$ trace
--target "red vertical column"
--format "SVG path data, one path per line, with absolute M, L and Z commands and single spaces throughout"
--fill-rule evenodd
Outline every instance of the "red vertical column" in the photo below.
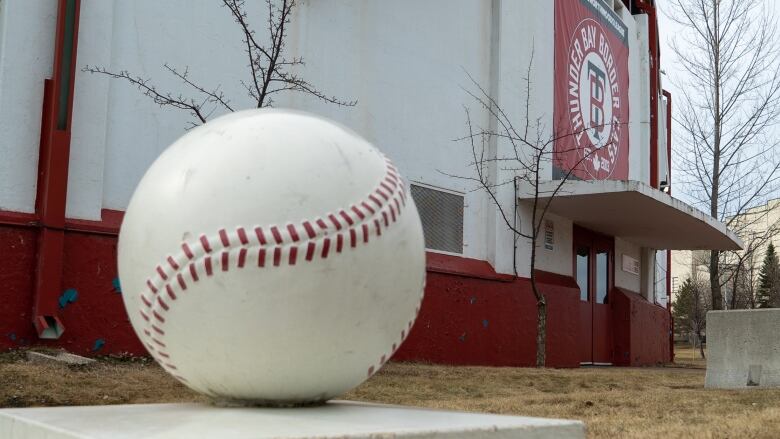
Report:
M 666 131 L 667 140 L 666 144 L 667 148 L 668 172 L 668 192 L 670 196 L 672 192 L 671 180 L 672 171 L 672 97 L 670 92 L 663 90 L 663 95 L 666 99 L 666 121 L 667 133 Z M 669 315 L 670 329 L 669 327 L 670 361 L 674 360 L 674 323 L 672 313 L 672 264 L 671 251 L 667 251 L 667 308 Z
M 650 59 L 649 74 L 650 72 L 650 185 L 654 188 L 658 188 L 659 183 L 658 176 L 658 108 L 660 73 L 660 54 L 658 40 L 657 15 L 656 9 L 654 3 L 649 0 L 637 0 L 636 6 L 648 16 L 648 32 Z
M 53 68 L 53 77 L 44 81 L 44 97 L 42 117 L 36 205 L 36 211 L 42 229 L 39 237 L 33 303 L 33 323 L 40 338 L 58 338 L 65 329 L 58 317 L 58 299 L 61 287 L 65 216 L 71 132 L 72 109 L 78 35 L 80 0 L 58 0 L 58 5 Z

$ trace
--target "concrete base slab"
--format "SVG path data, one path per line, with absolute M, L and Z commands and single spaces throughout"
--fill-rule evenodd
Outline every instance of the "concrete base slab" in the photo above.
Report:
M 704 387 L 733 389 L 744 388 L 780 387 L 780 313 L 780 309 L 755 309 L 748 310 L 711 311 L 707 313 L 707 369 Z
M 59 352 L 54 354 L 50 354 L 33 351 L 28 351 L 26 353 L 28 361 L 38 363 L 60 364 L 71 365 L 81 365 L 94 364 L 96 360 L 65 352 Z
M 224 408 L 200 404 L 161 404 L 10 409 L 0 410 L 0 437 L 7 439 L 124 439 L 145 438 L 149 439 L 208 438 L 233 439 L 288 438 L 373 438 L 377 437 L 398 438 L 550 438 L 585 438 L 585 428 L 583 422 L 575 421 L 479 414 L 338 401 L 334 401 L 322 406 L 299 408 Z

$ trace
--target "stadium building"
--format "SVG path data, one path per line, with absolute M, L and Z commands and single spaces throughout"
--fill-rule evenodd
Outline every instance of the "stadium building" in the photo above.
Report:
M 656 11 L 653 0 L 488 0 L 372 1 L 300 0 L 288 28 L 287 53 L 306 62 L 296 73 L 327 94 L 358 102 L 354 107 L 334 105 L 301 93 L 278 93 L 273 105 L 308 111 L 336 120 L 370 140 L 394 160 L 410 186 L 425 226 L 428 273 L 426 295 L 417 322 L 394 358 L 453 364 L 528 366 L 535 364 L 536 302 L 530 285 L 530 242 L 512 233 L 490 196 L 464 177 L 475 175 L 469 143 L 452 141 L 467 134 L 465 106 L 475 126 L 496 127 L 490 112 L 470 95 L 484 89 L 512 121 L 530 121 L 537 139 L 553 140 L 554 159 L 541 167 L 542 202 L 564 176 L 572 174 L 563 191 L 553 198 L 538 242 L 535 274 L 547 301 L 547 366 L 576 367 L 582 364 L 644 365 L 671 361 L 668 249 L 736 249 L 742 244 L 724 225 L 670 196 L 671 96 L 662 89 Z M 198 92 L 165 70 L 164 65 L 189 72 L 189 79 L 210 89 L 219 88 L 237 109 L 252 107 L 242 82 L 250 77 L 240 29 L 219 0 L 119 1 L 76 0 L 0 0 L 0 348 L 39 344 L 63 347 L 78 354 L 145 353 L 129 324 L 121 299 L 122 291 L 116 268 L 117 233 L 135 185 L 162 150 L 182 134 L 192 119 L 187 112 L 159 106 L 125 81 L 83 71 L 88 64 L 149 79 L 160 90 L 198 98 Z M 515 227 L 527 233 L 532 222 L 528 187 L 501 184 L 494 191 Z M 513 149 L 510 140 L 492 135 L 485 148 L 489 160 L 510 156 Z M 248 19 L 265 39 L 263 2 L 250 2 Z M 512 166 L 492 166 L 488 179 L 496 183 L 516 180 Z

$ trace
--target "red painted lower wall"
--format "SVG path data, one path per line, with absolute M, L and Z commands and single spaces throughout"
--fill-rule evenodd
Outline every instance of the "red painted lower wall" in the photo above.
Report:
M 146 352 L 132 331 L 124 309 L 116 268 L 116 237 L 111 226 L 72 222 L 65 234 L 62 283 L 58 306 L 59 316 L 66 330 L 59 340 L 39 340 L 31 322 L 33 281 L 35 268 L 38 228 L 32 224 L 0 225 L 0 350 L 30 345 L 59 346 L 77 354 L 92 355 L 127 353 L 144 356 Z M 508 366 L 535 366 L 536 305 L 528 279 L 496 273 L 486 261 L 429 253 L 427 259 L 428 274 L 425 298 L 417 321 L 408 338 L 395 355 L 395 360 L 465 365 Z M 618 290 L 613 296 L 613 319 L 615 339 L 616 364 L 637 366 L 669 361 L 668 316 L 664 309 L 649 303 L 636 294 Z M 547 365 L 553 367 L 578 367 L 579 289 L 572 278 L 539 271 L 538 280 L 548 302 Z
M 76 302 L 67 304 L 60 312 L 66 331 L 63 336 L 68 350 L 75 352 L 104 354 L 105 353 L 130 353 L 136 355 L 147 355 L 146 350 L 133 332 L 123 304 L 116 266 L 116 237 L 75 232 L 67 232 L 64 251 L 63 290 L 74 289 L 79 293 Z
M 39 340 L 31 322 L 33 281 L 36 245 L 38 231 L 32 228 L 0 226 L 0 278 L 2 282 L 0 314 L 0 348 L 6 349 L 34 344 L 39 345 L 62 347 L 74 353 L 89 355 L 128 353 L 136 355 L 147 355 L 145 350 L 133 332 L 124 309 L 116 272 L 116 236 L 74 232 L 66 232 L 63 259 L 63 277 L 58 306 L 59 316 L 66 330 L 59 340 Z
M 649 302 L 638 294 L 618 288 L 614 288 L 612 294 L 612 315 L 614 346 L 614 364 L 622 366 L 648 366 L 671 362 L 670 353 L 670 340 L 669 335 L 670 325 L 669 314 L 667 309 Z
M 528 279 L 496 274 L 487 262 L 429 253 L 427 286 L 422 308 L 417 321 L 409 337 L 393 358 L 397 360 L 424 361 L 449 364 L 499 366 L 534 366 L 536 349 L 536 304 Z M 579 367 L 576 346 L 577 341 L 579 289 L 571 278 L 547 273 L 539 273 L 539 280 L 548 300 L 548 320 L 547 365 L 554 367 Z
M 496 274 L 487 262 L 428 253 L 428 282 L 421 312 L 410 336 L 395 356 L 394 360 L 427 361 L 448 364 L 502 366 L 535 366 L 536 306 L 529 279 Z M 648 302 L 638 294 L 614 288 L 611 303 L 614 365 L 645 366 L 671 362 L 668 333 L 669 317 L 666 309 Z M 547 367 L 579 367 L 579 334 L 580 329 L 579 288 L 571 277 L 538 271 L 537 277 L 548 302 L 547 352 Z
M 36 265 L 37 230 L 31 228 L 0 225 L 0 348 L 5 349 L 37 342 L 37 336 L 33 327 L 31 317 L 33 304 L 32 297 L 34 272 Z

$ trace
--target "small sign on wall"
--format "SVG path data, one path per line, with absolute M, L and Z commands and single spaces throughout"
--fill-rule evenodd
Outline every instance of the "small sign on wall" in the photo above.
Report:
M 623 253 L 622 258 L 622 271 L 630 273 L 636 275 L 640 275 L 640 261 L 637 259 Z
M 554 250 L 554 223 L 550 220 L 545 220 L 544 242 L 544 246 L 546 250 Z

